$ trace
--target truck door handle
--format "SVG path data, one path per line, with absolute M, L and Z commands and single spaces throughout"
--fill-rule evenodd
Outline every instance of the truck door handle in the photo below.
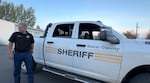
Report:
M 46 43 L 53 44 L 55 42 L 49 42 L 49 41 Z
M 78 44 L 75 46 L 80 47 L 86 47 L 86 45 Z

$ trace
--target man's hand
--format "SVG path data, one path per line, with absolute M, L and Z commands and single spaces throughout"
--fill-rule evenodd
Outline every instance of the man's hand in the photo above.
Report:
M 9 54 L 8 57 L 9 59 L 13 59 L 13 55 L 11 54 Z
M 12 49 L 13 45 L 13 43 L 11 42 L 9 42 L 8 47 L 8 57 L 9 59 L 13 59 Z

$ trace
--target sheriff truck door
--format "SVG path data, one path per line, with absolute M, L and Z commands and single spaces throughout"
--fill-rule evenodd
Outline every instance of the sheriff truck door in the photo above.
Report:
M 48 31 L 49 35 L 47 35 L 47 39 L 46 39 L 44 51 L 45 51 L 44 54 L 45 52 L 44 56 L 45 54 L 45 60 L 46 64 L 57 68 L 64 69 L 70 71 L 70 70 L 72 67 L 72 55 L 70 53 L 70 48 L 71 50 L 73 46 L 72 45 L 72 37 L 74 25 L 74 23 L 69 23 L 67 24 L 57 24 L 53 25 L 51 30 L 53 32 L 49 32 Z M 53 27 L 54 27 L 56 28 L 53 29 Z
M 122 45 L 120 44 L 112 44 L 108 42 L 104 41 L 101 41 L 99 35 L 101 31 L 101 29 L 100 25 L 92 23 L 79 23 L 78 34 L 78 39 L 74 40 L 75 41 L 76 51 L 78 51 L 78 53 L 73 53 L 75 54 L 73 58 L 73 62 L 74 72 L 80 74 L 82 74 L 89 77 L 93 77 L 98 79 L 102 78 L 117 79 L 117 75 L 118 75 L 122 58 Z

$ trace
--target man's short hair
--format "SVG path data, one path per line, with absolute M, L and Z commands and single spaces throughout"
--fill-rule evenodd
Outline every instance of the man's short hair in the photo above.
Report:
M 23 23 L 19 23 L 18 25 L 21 25 L 25 27 L 26 28 L 27 28 L 27 24 Z

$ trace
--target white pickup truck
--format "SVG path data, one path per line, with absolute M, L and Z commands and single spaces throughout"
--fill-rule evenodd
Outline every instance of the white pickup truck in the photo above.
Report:
M 146 40 L 141 41 L 139 40 L 134 40 L 128 39 L 124 36 L 118 33 L 110 27 L 106 26 L 102 22 L 98 21 L 77 21 L 73 22 L 64 22 L 49 24 L 46 29 L 44 37 L 39 38 L 35 38 L 35 47 L 33 55 L 33 59 L 35 63 L 40 64 L 44 66 L 43 70 L 49 71 L 63 76 L 66 77 L 83 82 L 93 82 L 86 79 L 90 79 L 95 80 L 100 82 L 101 81 L 109 83 L 150 83 L 150 41 Z

